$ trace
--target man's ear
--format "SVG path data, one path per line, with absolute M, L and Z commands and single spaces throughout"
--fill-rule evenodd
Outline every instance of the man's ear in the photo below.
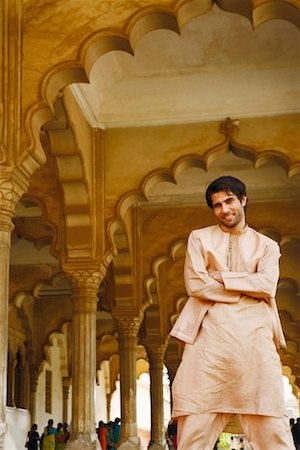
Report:
M 241 202 L 242 206 L 245 207 L 247 203 L 247 199 L 248 200 L 246 196 L 243 196 Z

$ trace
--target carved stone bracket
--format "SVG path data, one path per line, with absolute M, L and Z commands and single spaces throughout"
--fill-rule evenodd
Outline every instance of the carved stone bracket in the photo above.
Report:
M 16 205 L 20 198 L 27 189 L 28 187 L 29 180 L 21 173 L 19 169 L 11 166 L 1 166 L 0 169 L 0 228 L 9 231 L 13 230 L 13 224 L 11 223 L 11 219 L 15 213 L 15 209 Z
M 73 296 L 73 313 L 82 312 L 95 312 L 97 303 L 97 294 L 101 281 L 101 277 L 100 272 L 92 270 L 85 269 L 81 270 L 68 270 L 67 272 L 70 278 L 72 286 Z
M 227 117 L 224 121 L 220 122 L 219 128 L 219 132 L 223 134 L 224 134 L 225 137 L 229 139 L 231 138 L 234 132 L 234 131 L 239 130 L 239 121 L 237 120 L 233 120 L 229 117 Z
M 146 349 L 149 360 L 152 365 L 163 365 L 164 363 L 165 354 L 167 347 L 167 342 L 163 340 L 159 339 L 158 340 L 152 339 L 154 340 L 149 340 L 147 344 L 146 342 L 144 345 Z
M 129 339 L 132 338 L 136 339 L 141 323 L 143 319 L 143 312 L 141 311 L 137 314 L 133 314 L 128 312 L 124 311 L 114 311 L 113 316 L 115 320 L 117 327 L 118 333 L 121 340 L 125 338 Z

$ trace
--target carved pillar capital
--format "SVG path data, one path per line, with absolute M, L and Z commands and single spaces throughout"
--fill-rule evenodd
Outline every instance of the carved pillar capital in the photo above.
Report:
M 114 320 L 115 320 L 120 340 L 125 339 L 136 339 L 144 315 L 142 311 L 138 313 L 134 313 L 130 311 L 126 310 L 122 311 L 116 311 L 116 309 L 113 313 Z
M 150 339 L 147 343 L 143 343 L 146 349 L 149 360 L 151 364 L 159 364 L 163 365 L 164 363 L 165 354 L 167 347 L 167 342 L 161 339 Z
M 79 270 L 72 270 L 68 269 L 67 272 L 70 278 L 72 287 L 73 297 L 72 295 L 73 303 L 73 313 L 82 312 L 96 312 L 97 298 L 97 293 L 102 278 L 99 271 L 85 269 Z
M 84 288 L 85 292 L 90 289 L 93 292 L 98 289 L 102 278 L 99 271 L 96 271 L 92 269 L 85 269 L 77 270 L 79 269 L 71 270 L 70 269 L 66 271 L 71 278 L 72 283 L 72 287 L 79 290 Z
M 11 220 L 15 212 L 16 205 L 20 198 L 27 189 L 29 180 L 24 176 L 20 173 L 19 169 L 15 168 L 11 166 L 0 166 L 0 230 L 11 232 L 13 228 L 13 225 Z

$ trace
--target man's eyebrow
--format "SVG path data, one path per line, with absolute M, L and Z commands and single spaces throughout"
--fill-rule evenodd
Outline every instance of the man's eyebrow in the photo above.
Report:
M 213 205 L 211 206 L 220 205 L 222 203 L 234 198 L 235 197 L 234 194 L 229 194 L 228 197 L 226 197 L 223 201 L 219 201 L 211 204 Z

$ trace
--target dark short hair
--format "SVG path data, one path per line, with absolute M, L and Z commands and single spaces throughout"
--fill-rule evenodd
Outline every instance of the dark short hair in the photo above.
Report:
M 230 176 L 222 176 L 212 182 L 208 187 L 206 193 L 206 197 L 207 205 L 211 208 L 213 207 L 211 198 L 213 194 L 222 191 L 235 194 L 241 202 L 243 197 L 247 195 L 246 192 L 246 187 L 244 183 L 240 180 L 234 177 Z

